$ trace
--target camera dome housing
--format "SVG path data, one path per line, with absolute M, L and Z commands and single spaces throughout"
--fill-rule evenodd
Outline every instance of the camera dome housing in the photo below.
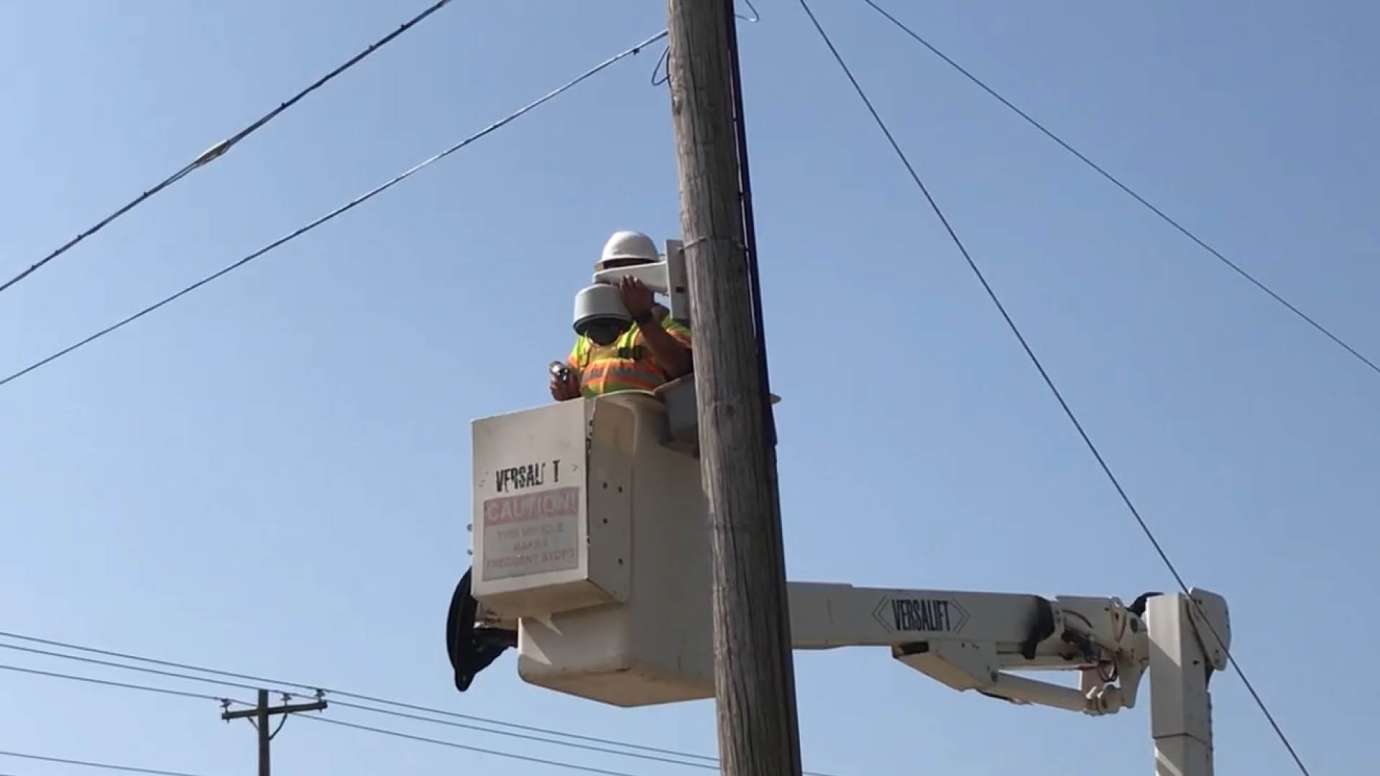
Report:
M 606 344 L 629 326 L 633 320 L 623 304 L 620 293 L 613 285 L 597 284 L 582 289 L 575 297 L 573 328 L 578 335 L 587 335 L 600 344 Z

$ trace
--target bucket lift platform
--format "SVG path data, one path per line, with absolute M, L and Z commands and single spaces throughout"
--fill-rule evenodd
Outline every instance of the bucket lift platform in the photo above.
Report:
M 629 706 L 702 697 L 714 694 L 708 594 L 710 583 L 706 529 L 697 458 L 674 447 L 665 405 L 658 397 L 639 392 L 593 399 L 573 400 L 474 423 L 473 596 L 493 619 L 518 625 L 519 674 L 528 682 L 610 703 Z
M 632 392 L 567 401 L 473 422 L 473 566 L 456 592 L 447 636 L 460 690 L 505 647 L 516 646 L 518 675 L 527 683 L 609 704 L 628 707 L 714 697 L 710 533 L 695 444 L 693 383 L 685 379 L 652 393 Z M 1192 776 L 1211 774 L 1210 676 L 1225 667 L 1230 635 L 1226 602 L 1212 592 L 1140 596 L 1129 607 L 1116 598 L 856 587 L 845 584 L 792 582 L 788 588 L 792 638 L 795 649 L 886 648 L 894 659 L 957 690 L 969 690 L 1018 704 L 1040 704 L 1096 716 L 1134 707 L 1141 678 L 1148 670 L 1158 773 Z M 1052 671 L 1076 673 L 1077 685 L 1031 678 Z

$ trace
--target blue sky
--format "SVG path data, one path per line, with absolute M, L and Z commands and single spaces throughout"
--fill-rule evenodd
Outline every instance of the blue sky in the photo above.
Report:
M 569 349 L 569 303 L 607 234 L 622 227 L 673 237 L 678 205 L 667 92 L 647 83 L 657 51 L 631 60 L 350 214 L 140 322 L 0 390 L 0 628 L 373 693 L 519 722 L 708 753 L 715 744 L 708 702 L 624 712 L 521 684 L 509 654 L 460 697 L 451 689 L 441 641 L 446 602 L 466 559 L 470 420 L 545 401 L 544 365 Z M 818 0 L 815 8 L 1189 582 L 1226 594 L 1233 609 L 1234 651 L 1315 773 L 1363 772 L 1379 716 L 1369 698 L 1379 494 L 1380 379 L 1070 158 L 855 1 Z M 761 1 L 762 23 L 741 29 L 770 359 L 779 405 L 781 487 L 790 578 L 878 585 L 1123 596 L 1173 585 L 793 3 Z M 1366 3 L 936 3 L 889 5 L 952 55 L 1374 358 L 1380 351 L 1377 108 L 1376 8 Z M 18 368 L 249 252 L 665 26 L 662 2 L 456 2 L 205 169 L 0 296 L 0 372 Z M 0 3 L 0 268 L 12 274 L 422 7 L 357 1 L 105 2 Z M 1151 766 L 1146 707 L 1101 720 L 952 693 L 874 651 L 796 655 L 806 766 L 844 774 L 931 773 L 1146 773 Z M 220 774 L 253 768 L 252 730 L 222 724 L 215 705 L 1 674 L 0 748 Z M 536 776 L 559 771 L 293 721 L 274 745 L 279 772 L 409 773 L 480 767 Z M 1218 764 L 1222 773 L 1289 773 L 1293 767 L 1234 676 L 1214 681 Z M 421 734 L 650 775 L 682 770 L 401 723 Z M 74 664 L 6 654 L 0 662 L 84 672 Z M 4 761 L 5 772 L 60 775 L 77 770 Z

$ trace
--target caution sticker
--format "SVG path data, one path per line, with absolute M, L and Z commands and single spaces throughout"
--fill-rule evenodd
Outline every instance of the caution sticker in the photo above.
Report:
M 492 498 L 483 502 L 483 579 L 492 580 L 579 568 L 578 527 L 581 489 L 577 486 Z

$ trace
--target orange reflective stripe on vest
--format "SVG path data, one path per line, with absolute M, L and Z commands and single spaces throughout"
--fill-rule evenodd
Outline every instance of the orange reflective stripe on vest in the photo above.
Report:
M 620 360 L 606 359 L 591 363 L 584 371 L 581 377 L 582 388 L 585 395 L 596 395 L 624 390 L 653 390 L 666 381 L 659 371 L 638 365 L 624 366 Z

